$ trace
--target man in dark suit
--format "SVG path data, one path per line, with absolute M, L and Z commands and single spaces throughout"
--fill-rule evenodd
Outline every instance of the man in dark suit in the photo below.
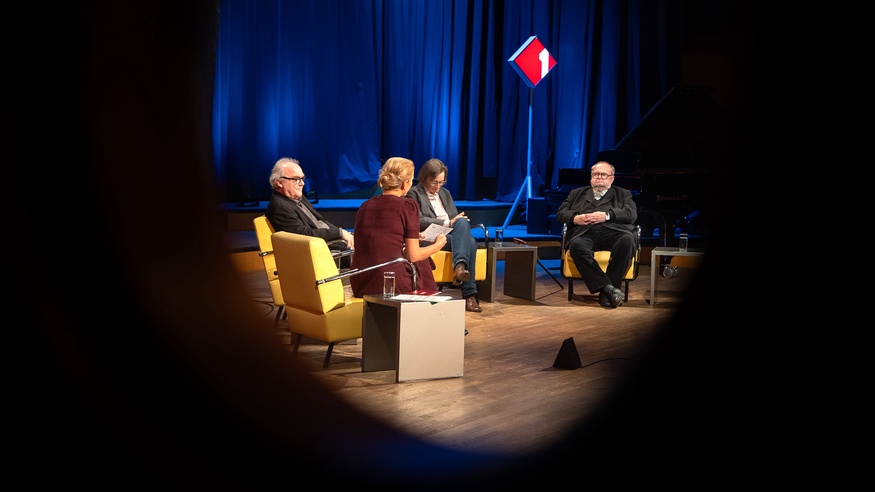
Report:
M 303 193 L 305 176 L 298 160 L 284 157 L 276 162 L 270 174 L 269 181 L 273 190 L 267 206 L 265 214 L 275 231 L 283 231 L 323 238 L 332 250 L 354 249 L 354 241 L 353 234 L 324 220 L 323 216 L 316 210 Z
M 624 294 L 619 287 L 632 259 L 636 244 L 634 223 L 637 219 L 637 207 L 629 190 L 619 187 L 612 187 L 615 171 L 614 166 L 601 160 L 591 167 L 591 185 L 573 189 L 557 210 L 556 219 L 560 224 L 567 224 L 566 243 L 572 259 L 591 294 L 599 293 L 599 302 L 601 306 L 615 308 L 623 304 Z M 605 272 L 594 259 L 594 251 L 611 251 L 611 257 Z

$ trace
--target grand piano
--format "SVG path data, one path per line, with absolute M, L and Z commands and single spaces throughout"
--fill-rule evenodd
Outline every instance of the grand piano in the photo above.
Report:
M 607 160 L 617 168 L 614 184 L 631 190 L 638 207 L 643 245 L 670 246 L 676 244 L 677 233 L 687 232 L 696 247 L 702 247 L 709 234 L 709 210 L 713 205 L 709 203 L 718 170 L 728 168 L 732 154 L 734 127 L 729 113 L 714 102 L 710 95 L 713 89 L 701 87 L 674 87 L 646 113 L 642 120 L 611 149 L 600 151 L 597 160 Z M 573 188 L 589 184 L 588 169 L 560 169 L 558 187 L 545 192 L 548 209 L 555 211 Z

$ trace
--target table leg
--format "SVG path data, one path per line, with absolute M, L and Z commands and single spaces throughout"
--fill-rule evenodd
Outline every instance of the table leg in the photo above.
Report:
M 495 294 L 495 283 L 496 257 L 497 255 L 492 248 L 487 248 L 487 255 L 486 278 L 482 281 L 478 283 L 478 300 L 481 302 L 494 302 Z
M 504 251 L 505 260 L 504 283 L 504 294 L 510 296 L 522 298 L 530 300 L 534 300 L 535 296 L 535 285 L 537 258 L 537 247 L 530 248 L 522 248 L 512 251 Z
M 659 272 L 658 258 L 659 258 L 654 249 L 651 253 L 651 258 L 650 267 L 651 271 L 650 276 L 650 296 L 649 305 L 652 306 L 656 303 L 656 294 L 657 284 Z

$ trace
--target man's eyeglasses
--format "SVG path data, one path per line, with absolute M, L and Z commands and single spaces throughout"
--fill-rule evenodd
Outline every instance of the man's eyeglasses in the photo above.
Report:
M 305 180 L 305 177 L 288 177 L 282 176 L 279 178 L 288 180 L 297 185 L 299 185 L 297 184 L 303 185 Z
M 613 174 L 599 173 L 591 173 L 592 178 L 605 179 L 605 178 L 613 176 Z
M 445 181 L 431 181 L 431 184 L 434 185 L 442 186 L 446 184 L 448 182 L 444 180 Z

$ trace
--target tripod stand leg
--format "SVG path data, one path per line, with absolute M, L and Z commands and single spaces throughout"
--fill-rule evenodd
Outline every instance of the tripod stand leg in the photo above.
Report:
M 530 178 L 531 177 L 527 176 L 523 183 L 513 204 L 511 207 L 503 225 L 506 230 L 509 225 L 514 213 L 516 209 L 519 204 L 523 194 L 528 188 L 530 182 Z
M 561 283 L 549 270 L 541 261 L 539 258 L 536 263 L 541 266 L 544 270 L 560 287 L 560 288 L 564 290 L 564 286 Z

